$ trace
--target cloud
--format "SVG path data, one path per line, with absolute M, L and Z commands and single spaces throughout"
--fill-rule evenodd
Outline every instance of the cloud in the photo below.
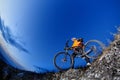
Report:
M 45 73 L 44 72 L 46 73 L 51 72 L 49 70 L 35 65 L 32 66 L 35 67 L 36 71 L 34 72 L 39 73 L 43 73 L 41 72 Z
M 0 16 L 0 30 L 2 33 L 2 35 L 5 41 L 15 47 L 19 49 L 20 50 L 25 51 L 23 52 L 29 53 L 29 51 L 25 48 L 23 46 L 18 39 L 14 36 L 13 35 L 11 32 L 12 31 L 8 28 L 10 27 L 5 26 L 3 21 L 2 20 Z

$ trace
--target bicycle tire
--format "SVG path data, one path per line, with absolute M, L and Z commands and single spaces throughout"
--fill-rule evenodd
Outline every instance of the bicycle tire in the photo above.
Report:
M 57 69 L 61 71 L 70 69 L 73 65 L 73 57 L 69 54 L 68 54 L 65 52 L 60 52 L 56 54 L 54 58 L 54 64 Z M 61 64 L 57 62 L 57 58 L 61 56 L 60 55 L 66 56 L 70 59 L 70 63 L 68 67 L 67 68 L 63 67 L 62 67 L 58 64 Z M 64 57 L 60 59 L 66 58 Z M 62 61 L 61 59 L 60 61 Z M 67 65 L 66 63 L 65 65 Z
M 102 52 L 105 49 L 105 45 L 103 43 L 97 40 L 89 40 L 88 42 L 85 43 L 84 52 L 85 53 L 86 57 L 91 58 L 91 59 L 96 59 Z M 97 49 L 96 49 L 97 51 L 93 50 L 93 52 L 94 54 L 93 55 L 95 55 L 95 56 L 91 56 L 91 55 L 87 54 L 87 50 L 86 49 L 88 47 L 88 45 L 90 45 L 91 44 L 91 47 L 88 48 L 91 48 L 93 46 L 95 47 L 95 45 L 92 45 L 91 43 L 96 43 L 98 46 L 96 46 Z M 101 48 L 101 50 L 100 51 L 98 51 L 98 48 Z M 98 46 L 100 46 L 98 47 Z

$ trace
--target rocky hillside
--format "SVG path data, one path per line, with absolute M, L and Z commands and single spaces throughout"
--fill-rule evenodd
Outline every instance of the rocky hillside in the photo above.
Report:
M 104 50 L 102 55 L 94 62 L 93 62 L 91 66 L 85 69 L 71 69 L 66 72 L 62 73 L 60 79 L 61 80 L 120 80 L 120 39 L 119 41 L 118 37 L 120 37 L 120 33 L 119 35 L 118 33 L 115 37 L 117 37 L 110 45 L 109 47 L 108 47 Z
M 74 69 L 70 69 L 66 71 L 55 73 L 50 73 L 50 72 L 43 74 L 38 74 L 33 72 L 29 72 L 16 69 L 6 64 L 1 60 L 0 61 L 0 80 L 120 80 L 120 29 L 118 29 L 118 33 L 114 35 L 114 41 L 112 41 L 108 47 L 104 50 L 101 56 L 99 56 L 99 58 L 95 61 L 94 61 L 90 67 L 84 68 Z

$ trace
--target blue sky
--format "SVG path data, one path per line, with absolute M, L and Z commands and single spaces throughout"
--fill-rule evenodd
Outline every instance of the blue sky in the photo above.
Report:
M 64 45 L 66 40 L 71 38 L 74 37 L 78 37 L 76 38 L 83 37 L 86 43 L 87 40 L 95 39 L 99 40 L 108 45 L 107 40 L 108 39 L 112 39 L 112 37 L 109 32 L 116 32 L 115 27 L 115 26 L 119 26 L 120 22 L 120 9 L 119 0 L 89 0 L 91 1 L 83 0 L 74 0 L 76 1 L 70 0 L 56 0 L 58 1 L 52 0 L 36 0 L 32 1 L 26 0 L 27 1 L 21 0 L 10 0 L 12 1 L 6 0 L 0 0 L 0 15 L 6 26 L 10 29 L 12 34 L 18 38 L 14 40 L 19 40 L 23 42 L 23 46 L 29 51 L 29 54 L 26 54 L 21 51 L 13 51 L 14 48 L 10 50 L 11 55 L 17 57 L 20 61 L 17 62 L 19 63 L 24 62 L 24 66 L 28 68 L 29 70 L 33 70 L 34 71 L 33 65 L 39 66 L 46 69 L 50 70 L 55 68 L 53 64 L 53 58 L 56 53 L 63 50 Z

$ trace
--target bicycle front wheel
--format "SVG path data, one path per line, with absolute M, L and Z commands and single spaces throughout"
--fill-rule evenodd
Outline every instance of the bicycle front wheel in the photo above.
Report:
M 60 52 L 56 54 L 54 58 L 54 64 L 57 69 L 62 70 L 66 70 L 70 69 L 73 65 L 73 60 L 71 56 L 69 56 L 71 55 L 65 52 Z

